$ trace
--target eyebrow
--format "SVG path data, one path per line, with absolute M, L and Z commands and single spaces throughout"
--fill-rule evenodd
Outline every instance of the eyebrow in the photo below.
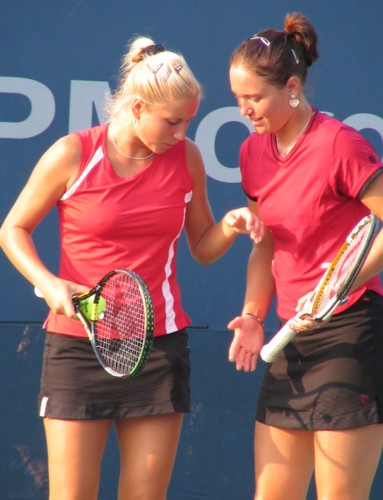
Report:
M 181 117 L 177 115 L 177 116 L 174 115 L 166 117 L 166 119 L 170 120 L 179 121 L 190 121 L 194 119 L 197 115 L 196 114 L 191 117 L 187 118 L 185 118 Z
M 256 91 L 254 93 L 250 94 L 239 95 L 234 92 L 233 91 L 234 96 L 243 98 L 247 99 L 251 98 L 258 97 L 262 94 Z

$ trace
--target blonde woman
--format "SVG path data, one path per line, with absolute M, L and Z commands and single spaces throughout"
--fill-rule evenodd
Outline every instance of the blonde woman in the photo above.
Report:
M 151 40 L 141 37 L 133 41 L 122 64 L 121 83 L 110 103 L 109 123 L 60 138 L 39 160 L 27 184 L 4 222 L 1 232 L 1 244 L 6 254 L 18 270 L 43 293 L 50 308 L 46 324 L 47 331 L 39 400 L 40 414 L 44 419 L 48 453 L 50 500 L 97 498 L 102 457 L 111 426 L 115 425 L 121 458 L 119 499 L 164 500 L 171 476 L 184 414 L 190 410 L 189 379 L 189 352 L 186 328 L 191 321 L 182 307 L 179 287 L 176 278 L 176 255 L 179 236 L 184 227 L 191 254 L 199 263 L 208 264 L 223 254 L 232 244 L 238 233 L 244 232 L 257 239 L 262 233 L 262 226 L 247 208 L 232 210 L 218 223 L 214 221 L 207 198 L 204 166 L 198 148 L 185 137 L 187 127 L 197 113 L 202 89 L 182 56 L 166 50 Z M 71 296 L 87 290 L 112 268 L 129 267 L 144 278 L 153 296 L 155 317 L 155 341 L 149 361 L 136 379 L 114 379 L 99 366 L 80 324 L 75 318 Z M 61 255 L 59 276 L 52 274 L 39 258 L 32 240 L 32 232 L 55 204 L 58 211 L 61 240 Z

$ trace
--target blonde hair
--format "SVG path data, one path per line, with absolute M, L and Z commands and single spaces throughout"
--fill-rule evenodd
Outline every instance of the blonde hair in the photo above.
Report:
M 182 55 L 166 50 L 162 45 L 154 43 L 151 39 L 144 37 L 137 37 L 129 44 L 129 49 L 122 62 L 120 82 L 116 91 L 110 100 L 108 108 L 111 120 L 124 120 L 129 113 L 129 105 L 133 99 L 138 97 L 148 105 L 170 103 L 175 100 L 200 98 L 202 93 L 201 86 L 184 59 Z

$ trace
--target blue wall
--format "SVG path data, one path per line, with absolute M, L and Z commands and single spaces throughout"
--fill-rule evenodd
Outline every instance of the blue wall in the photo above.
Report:
M 105 92 L 115 88 L 120 60 L 129 39 L 136 34 L 147 34 L 171 49 L 182 52 L 204 87 L 206 96 L 188 134 L 200 147 L 206 163 L 210 201 L 217 219 L 228 209 L 246 203 L 239 184 L 237 153 L 240 143 L 250 132 L 238 113 L 227 82 L 228 61 L 233 48 L 245 38 L 265 27 L 282 28 L 285 12 L 296 10 L 304 12 L 318 29 L 321 58 L 312 69 L 306 92 L 314 105 L 359 129 L 373 144 L 381 157 L 383 153 L 383 101 L 381 94 L 383 72 L 381 30 L 383 7 L 381 0 L 306 0 L 298 1 L 276 0 L 181 0 L 177 1 L 97 0 L 0 0 L 0 8 L 0 178 L 0 219 L 4 218 L 40 155 L 54 140 L 68 132 L 95 124 L 104 119 L 102 105 Z M 230 337 L 225 325 L 242 307 L 246 261 L 250 246 L 247 238 L 240 238 L 226 256 L 207 269 L 192 262 L 182 239 L 179 260 L 179 277 L 183 288 L 184 304 L 193 319 L 190 341 L 193 365 L 193 413 L 186 418 L 169 499 L 173 500 L 216 499 L 227 500 L 251 498 L 253 483 L 252 447 L 253 413 L 262 367 L 253 375 L 238 374 L 225 360 Z M 5 349 L 2 353 L 3 379 L 1 391 L 0 433 L 0 498 L 46 498 L 46 459 L 41 421 L 35 416 L 43 336 L 40 325 L 47 311 L 43 302 L 36 299 L 29 286 L 0 254 L 0 333 Z M 53 212 L 36 232 L 36 243 L 44 259 L 53 270 L 57 267 L 58 247 L 55 216 Z M 111 500 L 118 466 L 113 436 L 105 456 L 101 498 Z M 371 500 L 382 498 L 383 470 L 380 466 Z M 272 312 L 266 320 L 270 334 L 278 325 Z

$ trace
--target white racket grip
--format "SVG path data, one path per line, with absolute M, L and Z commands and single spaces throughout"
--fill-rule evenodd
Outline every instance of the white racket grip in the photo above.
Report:
M 36 296 L 40 298 L 44 298 L 44 297 L 41 291 L 36 287 L 34 287 L 34 292 Z
M 297 333 L 290 328 L 288 321 L 274 336 L 268 343 L 264 345 L 261 351 L 260 355 L 263 361 L 270 363 L 274 361 L 277 356 L 288 343 L 294 338 Z

